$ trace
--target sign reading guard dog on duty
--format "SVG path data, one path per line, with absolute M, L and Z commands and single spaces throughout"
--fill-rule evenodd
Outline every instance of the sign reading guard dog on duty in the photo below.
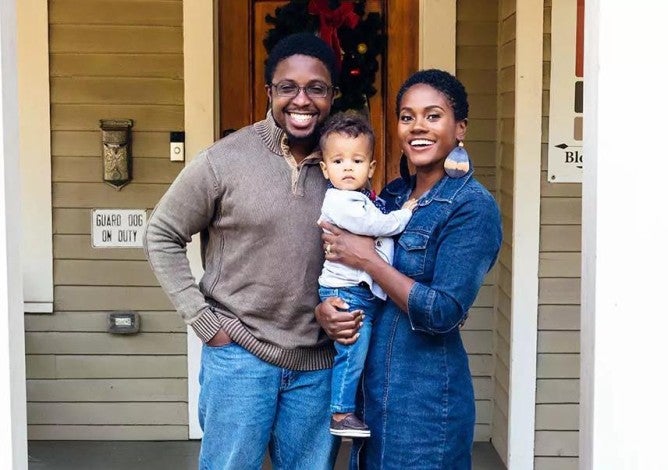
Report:
M 91 239 L 93 248 L 142 248 L 146 228 L 147 214 L 146 210 L 140 209 L 96 209 L 91 211 Z

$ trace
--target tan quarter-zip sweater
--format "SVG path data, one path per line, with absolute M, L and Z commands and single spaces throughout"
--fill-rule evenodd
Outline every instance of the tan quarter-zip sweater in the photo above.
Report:
M 266 119 L 238 131 L 215 143 L 184 168 L 157 205 L 148 223 L 145 240 L 145 250 L 153 271 L 175 307 L 203 341 L 208 341 L 222 327 L 235 342 L 263 360 L 282 367 L 298 370 L 313 370 L 330 367 L 334 349 L 315 320 L 314 309 L 318 302 L 317 281 L 324 260 L 320 227 L 316 225 L 327 184 L 319 167 L 320 155 L 316 152 L 297 164 L 287 150 L 285 134 L 269 114 Z M 190 270 L 185 248 L 194 233 L 201 233 L 202 256 L 205 272 L 198 287 Z

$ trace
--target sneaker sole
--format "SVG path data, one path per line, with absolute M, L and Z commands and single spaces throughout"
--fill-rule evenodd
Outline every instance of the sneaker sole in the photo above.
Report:
M 333 435 L 343 437 L 354 437 L 365 438 L 370 437 L 370 430 L 353 430 L 345 429 L 347 430 L 338 429 L 334 429 L 330 428 L 330 433 Z

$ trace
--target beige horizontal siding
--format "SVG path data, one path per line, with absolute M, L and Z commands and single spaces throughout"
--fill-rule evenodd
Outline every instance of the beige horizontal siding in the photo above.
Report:
M 577 431 L 579 426 L 579 419 L 578 410 L 579 408 L 577 404 L 570 404 L 559 403 L 555 404 L 536 404 L 536 430 L 554 430 Z
M 566 354 L 564 353 L 540 353 L 537 358 L 537 378 L 579 378 L 579 354 L 575 353 Z
M 40 424 L 119 425 L 179 425 L 187 420 L 187 403 L 174 403 L 154 402 L 132 403 L 38 403 L 32 403 L 28 410 L 28 425 Z
M 109 102 L 116 104 L 133 104 L 166 105 L 183 104 L 183 84 L 181 80 L 176 80 L 159 78 L 95 77 L 51 77 L 51 104 L 96 104 L 103 105 Z
M 580 300 L 580 278 L 541 278 L 539 281 L 539 297 L 541 304 L 574 305 L 579 304 Z
M 539 328 L 543 330 L 579 330 L 580 326 L 580 305 L 540 305 L 538 313 Z
M 154 184 L 132 183 L 118 191 L 102 182 L 92 183 L 74 183 L 70 182 L 66 183 L 54 182 L 52 199 L 54 208 L 152 208 L 168 188 L 169 184 Z
M 148 264 L 144 261 L 114 260 L 61 260 L 54 268 L 54 282 L 60 286 L 155 286 L 159 285 Z
M 91 210 L 98 208 L 152 209 L 184 164 L 169 161 L 169 132 L 183 130 L 183 55 L 182 2 L 178 0 L 49 0 L 49 25 L 54 267 L 54 315 L 26 315 L 26 354 L 29 439 L 188 439 L 186 341 L 185 326 L 158 285 L 140 249 L 94 249 L 91 245 Z M 100 119 L 132 118 L 132 181 L 119 191 L 103 183 L 102 174 Z M 106 333 L 109 311 L 133 310 L 141 316 L 139 335 L 114 335 Z
M 83 209 L 72 209 L 68 208 L 60 209 L 54 206 L 53 211 L 53 229 L 55 235 L 76 234 L 88 234 L 88 238 L 90 241 L 91 227 L 91 208 Z M 131 249 L 122 249 L 127 250 L 131 251 Z
M 580 225 L 581 221 L 581 198 L 549 198 L 541 197 L 541 224 L 550 225 Z
M 577 404 L 579 401 L 579 379 L 542 379 L 538 378 L 537 383 L 536 403 L 543 404 L 549 403 L 554 404 L 564 404 L 562 403 Z M 563 375 L 569 375 L 567 373 Z
M 555 456 L 576 457 L 578 454 L 578 431 L 536 431 L 535 450 L 536 457 Z
M 490 94 L 491 95 L 475 95 L 469 96 L 469 115 L 470 119 L 493 119 L 496 115 L 496 100 L 495 96 Z
M 465 0 L 457 2 L 457 18 L 458 22 L 470 24 L 477 22 L 491 22 L 495 24 L 498 20 L 498 13 L 496 5 L 490 8 L 490 4 L 489 0 Z M 488 62 L 484 62 L 487 65 L 495 63 L 495 56 L 491 56 Z M 496 38 L 493 38 L 492 44 L 496 45 Z
M 466 139 L 466 143 L 472 140 L 476 141 L 483 140 L 494 140 L 496 136 L 496 119 L 477 119 L 475 123 L 476 124 L 470 123 L 467 130 Z M 475 155 L 471 155 L 472 159 L 476 156 Z
M 160 287 L 155 287 L 80 286 L 55 286 L 55 303 L 58 310 L 74 311 L 107 310 L 125 310 L 129 309 L 140 310 L 167 310 L 173 307 Z
M 184 352 L 186 337 L 185 333 L 139 333 L 134 335 L 110 334 L 103 332 L 26 332 L 26 354 L 65 354 L 69 355 L 102 354 L 116 355 L 123 354 L 161 355 L 166 354 L 178 355 Z
M 58 131 L 52 131 L 52 156 L 57 157 L 91 157 L 100 158 L 101 147 L 100 130 L 70 131 L 66 130 Z M 169 155 L 169 132 L 159 131 L 139 131 L 133 126 L 132 137 L 132 147 L 133 161 L 148 158 L 162 159 L 164 166 L 164 161 Z M 180 167 L 183 166 L 177 163 L 168 166 Z
M 581 248 L 581 225 L 541 225 L 540 232 L 540 246 L 541 252 L 580 252 Z
M 477 11 L 480 0 L 457 2 L 457 67 L 456 74 L 467 90 L 469 105 L 469 117 L 466 136 L 464 143 L 475 167 L 475 177 L 495 195 L 497 190 L 496 171 L 496 104 L 495 100 L 496 86 L 496 13 L 494 8 L 486 8 L 484 12 Z M 495 268 L 488 275 L 463 328 L 462 335 L 468 354 L 473 377 L 477 408 L 485 412 L 476 418 L 475 439 L 487 441 L 491 436 L 491 424 L 493 420 L 493 379 L 493 335 L 497 269 Z
M 539 276 L 544 278 L 553 277 L 576 278 L 580 276 L 581 268 L 581 258 L 579 252 L 545 252 L 540 253 L 539 268 Z
M 100 181 L 103 170 L 103 164 L 100 156 L 94 157 L 54 157 L 52 161 L 52 181 L 57 182 L 82 182 L 91 183 Z M 148 183 L 159 183 L 170 184 L 182 169 L 181 165 L 165 166 L 163 162 L 156 158 L 138 158 L 134 157 L 132 161 L 132 181 L 137 184 Z M 169 156 L 169 145 L 167 141 L 164 156 Z
M 498 263 L 498 275 L 496 289 L 494 352 L 494 380 L 493 417 L 491 441 L 503 461 L 507 464 L 508 442 L 509 374 L 511 350 L 510 328 L 512 315 L 513 265 L 514 159 L 515 74 L 514 70 L 515 48 L 515 31 L 514 0 L 502 0 L 497 3 L 497 29 L 494 40 L 497 45 L 497 51 L 495 59 L 496 81 L 496 89 L 494 99 L 496 103 L 497 132 L 497 182 L 499 190 L 497 196 L 501 210 L 503 237 Z M 478 6 L 484 9 L 483 5 Z
M 156 378 L 148 379 L 144 378 L 126 379 L 103 379 L 84 378 L 86 379 L 32 380 L 28 382 L 27 391 L 31 396 L 33 402 L 91 403 L 98 402 L 172 402 L 176 401 L 187 402 L 187 378 L 172 379 Z
M 51 24 L 50 29 L 50 54 L 79 53 L 108 53 L 112 54 L 125 53 L 182 53 L 183 41 L 182 28 L 171 26 L 112 25 L 96 24 Z
M 581 184 L 569 183 L 548 183 L 547 178 L 548 128 L 549 124 L 550 22 L 550 4 L 545 5 L 544 24 L 543 109 L 541 160 L 541 210 L 539 284 L 539 305 L 536 413 L 536 469 L 568 468 L 577 468 L 579 413 L 580 338 L 579 334 L 581 255 Z
M 482 21 L 469 20 L 465 21 L 458 21 L 457 25 L 456 40 L 458 46 L 486 46 L 496 44 L 497 36 L 496 26 L 494 22 L 490 21 Z
M 126 355 L 121 352 L 117 355 L 96 355 L 48 354 L 44 355 L 36 354 L 29 354 L 26 359 L 26 373 L 28 379 L 93 379 L 136 378 L 147 379 L 184 378 L 187 373 L 187 367 L 186 358 L 182 355 Z
M 106 331 L 108 320 L 108 313 L 91 311 L 87 312 L 71 312 L 61 311 L 56 315 L 49 315 L 31 314 L 25 316 L 25 330 L 32 332 L 64 331 L 69 332 L 95 332 Z M 147 333 L 152 332 L 185 333 L 186 327 L 182 319 L 175 311 L 140 311 L 141 331 Z
M 578 457 L 536 457 L 534 461 L 534 470 L 578 470 Z
M 474 377 L 478 376 L 481 377 L 491 377 L 493 366 L 492 356 L 489 354 L 469 354 L 469 365 L 471 372 Z
M 538 332 L 538 353 L 580 353 L 580 338 L 579 331 L 541 331 Z
M 53 54 L 50 61 L 51 77 L 83 76 L 90 77 L 114 77 L 125 78 L 129 77 L 183 79 L 183 59 L 181 54 L 175 53 L 167 54 L 163 53 L 159 54 L 137 53 L 132 54 L 124 53 L 86 53 L 88 54 L 75 55 Z
M 177 105 L 142 104 L 90 104 L 64 103 L 60 104 L 51 104 L 52 130 L 57 131 L 99 131 L 99 119 L 132 118 L 134 123 L 132 132 L 145 131 L 171 131 L 183 129 L 183 106 Z
M 96 249 L 91 246 L 91 235 L 54 235 L 53 240 L 53 246 L 54 256 L 61 260 L 74 259 L 81 259 L 90 260 L 94 259 L 117 260 L 123 259 L 132 260 L 145 260 L 145 255 L 143 249 L 139 248 Z
M 491 354 L 492 350 L 492 331 L 462 331 L 461 334 L 464 345 L 469 354 Z
M 49 18 L 50 24 L 71 24 L 75 25 L 86 24 L 146 25 L 182 27 L 182 1 L 146 0 L 50 0 Z

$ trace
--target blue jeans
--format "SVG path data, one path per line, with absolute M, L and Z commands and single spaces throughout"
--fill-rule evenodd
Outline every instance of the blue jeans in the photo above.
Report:
M 325 405 L 330 393 L 331 369 L 312 371 L 296 371 L 280 368 L 259 359 L 234 342 L 220 347 L 203 345 L 200 374 L 199 421 L 204 433 L 201 445 L 199 464 L 200 470 L 256 470 L 261 468 L 265 452 L 268 446 L 274 469 L 333 469 L 340 441 L 329 433 L 329 413 Z
M 331 297 L 339 297 L 347 303 L 350 311 L 359 309 L 364 311 L 365 318 L 362 326 L 359 331 L 359 337 L 356 342 L 350 345 L 335 344 L 336 354 L 332 371 L 332 381 L 330 411 L 334 413 L 347 413 L 355 411 L 356 399 L 359 382 L 363 371 L 371 335 L 373 318 L 376 313 L 385 302 L 374 296 L 368 287 L 358 286 L 338 288 L 319 287 L 319 293 L 321 300 Z

